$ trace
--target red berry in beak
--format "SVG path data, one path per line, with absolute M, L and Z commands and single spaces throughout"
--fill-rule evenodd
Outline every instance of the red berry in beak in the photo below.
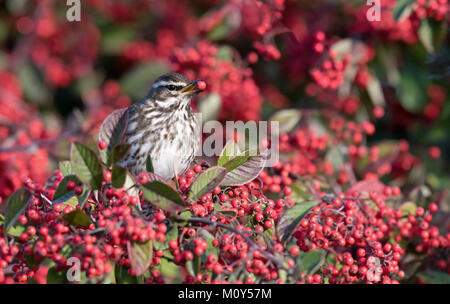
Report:
M 204 90 L 206 89 L 206 82 L 201 80 L 197 82 L 197 87 L 198 89 L 203 91 Z

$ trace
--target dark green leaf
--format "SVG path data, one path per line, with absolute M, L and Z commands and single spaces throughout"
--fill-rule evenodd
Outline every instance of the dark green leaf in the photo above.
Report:
M 127 247 L 128 257 L 129 257 L 132 270 L 135 272 L 136 276 L 142 275 L 150 266 L 152 261 L 153 245 L 153 241 L 148 241 L 144 243 L 133 242 L 127 241 Z
M 127 170 L 124 168 L 120 166 L 116 165 L 114 165 L 112 171 L 112 176 L 111 180 L 112 186 L 116 188 L 120 188 L 124 185 L 126 178 Z
M 175 190 L 166 184 L 160 181 L 152 181 L 154 182 L 149 182 L 144 185 L 143 185 L 145 189 L 147 189 L 176 203 L 182 206 L 184 206 L 184 202 L 183 200 Z
M 128 271 L 125 267 L 118 266 L 116 265 L 114 270 L 115 274 L 116 283 L 119 284 L 137 284 L 137 277 L 135 276 L 130 275 Z
M 36 66 L 29 61 L 27 61 L 22 65 L 21 65 L 17 73 L 19 79 L 23 89 L 26 100 L 33 102 L 37 104 L 42 104 L 48 102 L 50 95 L 49 89 L 44 82 L 44 78 L 42 74 L 36 67 Z
M 62 218 L 63 219 L 73 226 L 83 228 L 89 226 L 91 223 L 89 216 L 83 211 L 81 209 L 77 209 L 69 213 L 63 215 Z
M 164 242 L 163 243 L 155 241 L 153 245 L 154 250 L 163 250 L 168 248 L 168 242 L 172 240 L 177 239 L 178 235 L 178 230 L 177 226 L 170 226 L 166 232 L 166 237 Z
M 126 154 L 129 150 L 131 146 L 128 144 L 123 144 L 123 143 L 118 145 L 113 148 L 111 154 L 111 158 L 107 164 L 108 164 L 108 166 L 112 164 L 115 164 L 121 160 Z
M 305 201 L 300 203 L 295 204 L 292 208 L 287 209 L 281 217 L 277 224 L 277 235 L 279 239 L 284 243 L 291 235 L 301 220 L 314 206 L 319 203 L 316 201 Z
M 200 198 L 207 193 L 212 191 L 215 187 L 219 185 L 224 178 L 226 174 L 226 169 L 222 167 L 216 167 L 212 167 L 199 174 L 192 183 L 189 194 L 189 198 L 196 200 Z
M 196 275 L 196 273 L 194 267 L 194 261 L 192 260 L 188 260 L 187 262 L 186 260 L 185 266 L 191 276 L 195 277 Z
M 110 25 L 106 27 L 102 31 L 100 44 L 102 53 L 109 55 L 116 55 L 123 51 L 124 48 L 129 42 L 134 40 L 137 32 L 131 27 L 126 27 L 118 25 Z
M 67 283 L 66 271 L 57 271 L 56 272 L 55 267 L 50 267 L 47 273 L 46 282 L 48 284 L 63 284 Z
M 415 66 L 411 65 L 406 65 L 401 71 L 401 75 L 400 80 L 396 88 L 398 97 L 401 104 L 407 111 L 414 113 L 422 113 L 424 107 L 427 103 L 427 98 L 425 92 L 428 85 L 429 81 L 424 73 L 424 71 Z
M 417 276 L 424 281 L 430 284 L 450 284 L 450 275 L 442 271 L 431 270 L 429 269 L 425 271 L 418 274 Z
M 150 155 L 149 155 L 146 160 L 146 168 L 147 172 L 154 173 L 154 169 L 152 160 L 151 159 Z
M 444 21 L 437 21 L 431 18 L 422 19 L 420 26 L 418 30 L 418 35 L 422 43 L 426 49 L 430 53 L 435 53 L 441 49 L 446 34 L 447 28 L 447 23 Z
M 103 180 L 102 168 L 96 155 L 94 152 L 85 146 L 79 143 L 73 143 L 71 149 L 71 157 L 72 167 L 74 172 L 81 181 L 91 186 L 95 190 L 100 188 Z
M 150 202 L 155 205 L 165 210 L 173 212 L 182 208 L 181 206 L 184 206 L 184 202 L 175 190 L 174 190 L 169 186 L 159 181 L 154 181 L 140 186 L 141 189 L 145 198 Z
M 322 251 L 316 251 L 318 250 L 315 251 L 301 252 L 298 257 L 300 259 L 301 263 L 302 271 L 306 273 L 308 273 L 318 265 L 322 259 L 323 253 Z
M 399 22 L 400 21 L 406 18 L 412 13 L 413 9 L 413 5 L 415 2 L 415 0 L 397 0 L 392 12 L 395 21 Z
M 6 234 L 10 228 L 14 225 L 17 219 L 24 211 L 28 203 L 32 197 L 32 195 L 28 189 L 24 188 L 20 188 L 13 193 L 8 199 L 6 203 L 7 205 L 5 214 L 4 225 L 4 233 Z
M 55 205 L 66 201 L 75 195 L 74 191 L 68 191 L 67 189 L 67 185 L 69 181 L 73 181 L 74 183 L 78 185 L 82 183 L 81 182 L 75 175 L 67 175 L 61 181 L 55 191 L 52 204 Z

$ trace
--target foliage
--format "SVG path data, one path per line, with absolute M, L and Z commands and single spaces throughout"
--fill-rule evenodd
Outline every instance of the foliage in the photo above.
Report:
M 449 149 L 450 103 L 448 91 L 448 1 L 381 1 L 381 22 L 368 22 L 366 1 L 202 1 L 82 1 L 82 22 L 67 22 L 65 1 L 4 1 L 0 4 L 0 254 L 0 283 L 67 283 L 68 258 L 79 258 L 82 283 L 378 283 L 448 283 L 450 271 L 448 219 L 450 203 Z M 197 162 L 175 181 L 164 181 L 155 173 L 151 158 L 146 159 L 146 171 L 135 177 L 117 163 L 130 147 L 119 143 L 128 120 L 126 107 L 146 96 L 153 80 L 167 71 L 181 72 L 191 79 L 202 78 L 208 85 L 205 93 L 193 100 L 193 106 L 208 120 L 279 121 L 281 160 L 272 167 L 266 167 L 267 149 L 241 150 L 232 137 L 214 162 Z

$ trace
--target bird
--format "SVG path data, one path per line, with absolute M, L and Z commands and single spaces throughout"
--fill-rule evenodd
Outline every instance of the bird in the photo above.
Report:
M 117 110 L 110 114 L 102 123 L 99 140 L 109 140 L 108 150 L 110 150 L 116 146 L 124 143 L 130 145 L 129 149 L 116 164 L 128 169 L 130 173 L 136 176 L 146 171 L 146 163 L 149 156 L 151 160 L 154 174 L 166 181 L 185 172 L 194 159 L 198 149 L 201 136 L 200 120 L 196 115 L 191 106 L 191 98 L 205 89 L 206 83 L 200 79 L 190 81 L 188 77 L 180 73 L 170 72 L 159 77 L 154 81 L 146 97 L 126 108 Z

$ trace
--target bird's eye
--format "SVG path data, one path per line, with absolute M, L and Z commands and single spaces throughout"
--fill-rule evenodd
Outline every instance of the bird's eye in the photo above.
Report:
M 167 88 L 172 91 L 176 89 L 177 88 L 173 85 L 168 85 Z

